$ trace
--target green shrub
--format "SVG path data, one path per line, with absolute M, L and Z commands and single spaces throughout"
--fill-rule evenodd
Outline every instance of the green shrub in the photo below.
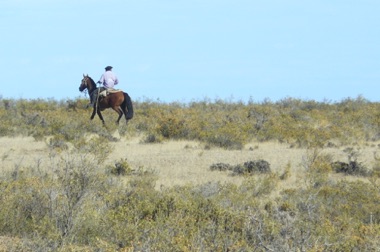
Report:
M 62 136 L 57 135 L 49 139 L 48 145 L 50 149 L 58 150 L 59 151 L 66 150 L 68 149 L 68 145 L 67 144 L 65 141 L 64 137 Z
M 104 163 L 104 162 L 114 149 L 114 148 L 111 144 L 107 138 L 100 136 L 93 136 L 87 139 L 83 137 L 78 139 L 74 142 L 74 146 L 75 148 L 71 151 L 75 153 L 80 153 L 86 155 L 91 154 L 93 159 L 97 161 L 100 164 Z
M 216 164 L 212 164 L 210 167 L 210 170 L 215 171 L 213 170 L 222 171 L 232 170 L 232 166 L 228 164 L 222 163 L 214 163 Z
M 163 137 L 159 135 L 158 135 L 155 133 L 149 133 L 144 139 L 142 142 L 145 143 L 161 143 L 163 141 Z
M 278 177 L 274 174 L 268 174 L 258 177 L 249 177 L 244 180 L 240 189 L 243 193 L 249 193 L 247 194 L 252 195 L 255 197 L 272 194 L 273 190 L 277 187 L 279 181 Z
M 371 176 L 371 171 L 370 171 L 362 164 L 358 162 L 354 161 L 350 161 L 349 163 L 342 162 L 336 161 L 338 162 L 333 162 L 331 165 L 336 173 L 343 173 L 347 175 L 366 176 Z
M 134 171 L 131 167 L 127 161 L 127 159 L 122 159 L 119 161 L 115 162 L 115 165 L 113 166 L 108 166 L 108 168 L 111 174 L 119 176 L 129 175 Z
M 243 163 L 245 164 L 235 166 L 233 169 L 233 173 L 236 174 L 260 174 L 271 173 L 270 165 L 267 161 L 263 160 L 257 160 L 255 161 L 250 161 Z

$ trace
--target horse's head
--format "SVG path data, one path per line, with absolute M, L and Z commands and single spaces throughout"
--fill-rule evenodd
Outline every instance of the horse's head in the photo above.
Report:
M 81 92 L 87 88 L 87 89 L 90 93 L 96 86 L 93 80 L 88 75 L 84 75 L 83 73 L 83 78 L 80 85 L 79 90 Z

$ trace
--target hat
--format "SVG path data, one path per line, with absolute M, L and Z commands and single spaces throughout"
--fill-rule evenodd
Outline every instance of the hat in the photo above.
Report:
M 110 66 L 106 66 L 108 67 L 105 67 L 106 72 L 107 71 L 112 69 L 114 67 Z

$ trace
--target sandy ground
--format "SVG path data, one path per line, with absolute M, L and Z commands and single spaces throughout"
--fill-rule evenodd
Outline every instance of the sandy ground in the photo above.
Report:
M 243 150 L 226 150 L 218 148 L 205 149 L 203 144 L 191 141 L 170 141 L 162 143 L 150 144 L 141 143 L 140 138 L 120 138 L 118 142 L 113 142 L 114 150 L 108 157 L 106 164 L 112 164 L 121 159 L 126 159 L 133 169 L 143 168 L 155 171 L 158 176 L 157 187 L 193 184 L 202 184 L 215 181 L 238 183 L 242 180 L 240 176 L 231 176 L 230 172 L 219 172 L 210 170 L 211 165 L 217 163 L 223 163 L 235 165 L 254 160 L 262 159 L 270 163 L 271 170 L 280 174 L 284 171 L 286 166 L 290 163 L 292 177 L 285 182 L 290 186 L 297 186 L 298 181 L 305 169 L 303 164 L 307 154 L 307 149 L 290 148 L 288 144 L 271 143 L 248 143 Z M 36 141 L 30 137 L 18 137 L 14 138 L 2 137 L 0 141 L 0 149 L 1 171 L 7 171 L 20 167 L 25 168 L 38 166 L 46 169 L 51 163 L 52 156 L 48 146 L 45 141 Z M 358 161 L 363 162 L 367 167 L 371 168 L 375 162 L 374 155 L 380 156 L 380 149 L 376 143 L 362 145 L 364 147 L 355 147 L 359 154 Z M 322 149 L 322 153 L 330 154 L 335 161 L 348 162 L 347 154 L 343 151 L 346 147 Z M 67 155 L 63 152 L 59 155 Z

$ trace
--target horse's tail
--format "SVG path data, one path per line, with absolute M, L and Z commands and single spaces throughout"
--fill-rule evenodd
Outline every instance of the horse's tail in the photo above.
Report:
M 123 110 L 126 118 L 126 120 L 128 120 L 132 119 L 134 114 L 132 101 L 130 97 L 127 93 L 124 93 L 124 100 L 121 107 L 122 107 Z

